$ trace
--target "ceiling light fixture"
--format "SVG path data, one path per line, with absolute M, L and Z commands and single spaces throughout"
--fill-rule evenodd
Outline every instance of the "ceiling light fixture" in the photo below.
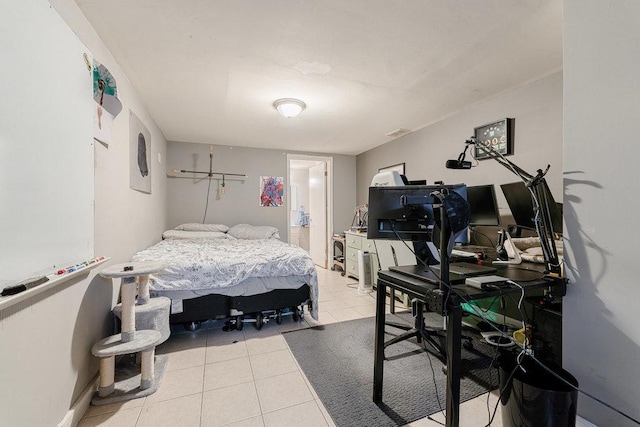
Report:
M 297 99 L 289 98 L 282 98 L 274 101 L 273 106 L 277 110 L 279 114 L 286 118 L 292 118 L 297 116 L 306 108 L 306 104 L 302 101 Z

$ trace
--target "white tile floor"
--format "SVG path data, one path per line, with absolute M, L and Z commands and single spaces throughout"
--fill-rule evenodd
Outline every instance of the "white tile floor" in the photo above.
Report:
M 375 315 L 375 293 L 368 295 L 358 293 L 356 281 L 329 270 L 318 269 L 319 283 L 319 321 L 314 321 L 309 314 L 300 322 L 295 322 L 290 318 L 284 318 L 281 325 L 269 321 L 259 332 L 250 323 L 241 331 L 222 332 L 223 322 L 206 322 L 199 331 L 187 332 L 177 328 L 170 338 L 157 349 L 158 353 L 169 355 L 168 366 L 157 392 L 145 398 L 103 406 L 90 406 L 79 424 L 80 427 L 99 426 L 137 427 L 146 426 L 226 426 L 240 427 L 304 425 L 306 427 L 335 425 L 310 384 L 298 366 L 281 334 L 283 331 L 371 316 Z M 460 427 L 486 425 L 489 419 L 488 404 L 493 412 L 496 400 L 496 393 L 476 398 L 461 405 Z M 444 419 L 444 414 L 434 414 L 434 420 L 424 419 L 411 423 L 412 427 L 440 426 Z M 501 426 L 500 409 L 491 425 Z

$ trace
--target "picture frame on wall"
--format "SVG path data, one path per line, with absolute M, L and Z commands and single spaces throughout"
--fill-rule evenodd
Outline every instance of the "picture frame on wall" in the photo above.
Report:
M 400 173 L 401 175 L 405 175 L 405 162 L 385 167 L 378 169 L 378 172 L 396 171 Z
M 514 118 L 506 118 L 474 128 L 474 137 L 487 147 L 490 147 L 497 152 L 505 156 L 513 154 L 514 128 Z M 492 157 L 479 147 L 474 147 L 474 157 L 478 160 L 480 160 Z
M 274 176 L 260 176 L 260 200 L 259 207 L 280 207 L 284 206 L 284 177 Z
M 130 173 L 130 188 L 134 190 L 149 194 L 152 192 L 151 181 L 151 160 L 150 156 L 151 150 L 151 134 L 143 123 L 134 112 L 130 110 L 129 116 L 130 156 L 130 160 L 129 165 Z

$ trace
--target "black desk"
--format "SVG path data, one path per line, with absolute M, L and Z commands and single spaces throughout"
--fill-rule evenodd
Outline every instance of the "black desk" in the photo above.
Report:
M 437 285 L 399 273 L 386 270 L 378 272 L 374 358 L 374 376 L 373 399 L 375 403 L 382 403 L 384 348 L 385 307 L 386 288 L 396 289 L 423 302 L 428 310 L 442 313 L 445 300 L 448 314 L 446 325 L 447 343 L 447 374 L 446 427 L 459 426 L 460 378 L 462 312 L 460 294 L 467 301 L 471 301 L 503 294 L 507 292 L 520 293 L 520 287 L 497 291 L 482 290 L 463 285 L 455 285 L 448 299 L 444 298 L 444 292 L 439 290 Z M 513 280 L 522 286 L 525 291 L 553 286 L 556 295 L 563 296 L 567 293 L 564 279 L 542 276 L 543 265 L 524 262 L 518 265 L 497 265 L 498 270 L 495 274 Z

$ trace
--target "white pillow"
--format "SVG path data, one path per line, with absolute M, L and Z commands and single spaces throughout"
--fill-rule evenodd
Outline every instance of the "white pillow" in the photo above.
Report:
M 537 237 L 525 237 L 523 238 L 511 238 L 512 242 L 516 245 L 517 248 L 523 251 L 533 247 L 539 247 L 540 245 L 540 239 Z
M 246 239 L 250 240 L 275 238 L 280 240 L 279 232 L 277 228 L 269 226 L 255 226 L 247 224 L 238 224 L 231 227 L 227 232 L 228 235 L 240 239 Z
M 174 230 L 167 230 L 162 234 L 163 239 L 229 239 L 230 236 L 223 232 L 217 231 L 196 231 Z
M 537 247 L 533 247 L 526 249 L 526 253 L 533 256 L 543 256 L 542 246 L 537 246 Z
M 229 230 L 229 227 L 223 224 L 212 224 L 190 223 L 187 223 L 179 225 L 174 229 L 178 230 L 191 231 L 217 231 L 225 233 Z
M 541 245 L 539 237 L 527 237 L 525 238 L 512 238 L 511 240 L 516 246 L 519 250 L 538 254 L 536 251 L 540 251 L 541 255 Z M 553 242 L 549 241 L 550 246 L 553 243 L 556 247 L 558 252 L 562 252 L 563 246 L 563 240 L 554 240 Z

